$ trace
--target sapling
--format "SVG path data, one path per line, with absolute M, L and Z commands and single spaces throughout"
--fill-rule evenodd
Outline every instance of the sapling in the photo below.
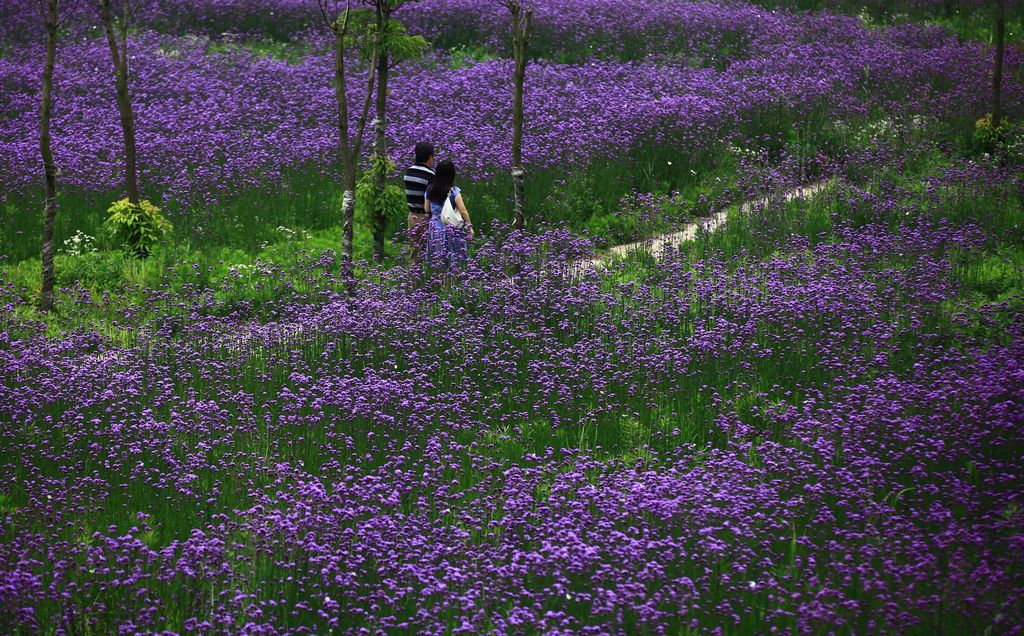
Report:
M 361 0 L 371 7 L 374 15 L 374 55 L 377 77 L 374 127 L 375 131 L 374 156 L 379 159 L 387 157 L 386 122 L 389 72 L 399 63 L 420 57 L 425 53 L 429 45 L 422 36 L 409 36 L 403 23 L 391 17 L 395 10 L 411 0 Z M 373 231 L 373 249 L 374 259 L 379 262 L 384 259 L 384 238 L 387 220 L 382 211 L 382 206 L 370 205 L 372 212 L 371 224 Z M 385 197 L 387 174 L 378 170 L 373 182 L 375 198 Z
M 528 49 L 533 33 L 534 9 L 529 0 L 496 0 L 500 5 L 505 7 L 510 11 L 512 20 L 512 43 L 514 63 L 513 90 L 513 120 L 512 165 L 511 171 L 514 193 L 514 220 L 513 225 L 517 230 L 525 227 L 524 211 L 525 205 L 525 173 L 522 163 L 522 146 L 524 119 L 524 99 L 525 77 L 528 60 Z
M 992 87 L 993 91 L 992 102 L 992 128 L 998 132 L 1002 125 L 1002 82 L 1005 41 L 1005 0 L 995 0 L 995 28 L 993 82 Z
M 374 33 L 372 13 L 367 10 L 352 10 L 351 0 L 347 0 L 344 11 L 338 14 L 336 4 L 334 13 L 328 13 L 331 8 L 327 0 L 317 0 L 325 23 L 335 37 L 334 58 L 334 81 L 338 115 L 339 156 L 343 175 L 342 229 L 342 267 L 346 275 L 352 274 L 353 254 L 353 226 L 357 180 L 357 169 L 376 76 L 376 57 L 379 48 L 374 44 L 379 36 Z M 346 87 L 348 52 L 355 47 L 367 62 L 367 82 L 361 110 L 354 133 L 350 131 L 348 98 Z M 337 18 L 328 17 L 337 14 Z
M 60 13 L 59 0 L 38 0 L 38 7 L 45 30 L 46 38 L 46 46 L 42 85 L 40 112 L 40 147 L 44 169 L 45 191 L 44 216 L 41 249 L 42 273 L 42 286 L 40 300 L 40 310 L 46 314 L 53 309 L 55 278 L 53 252 L 53 237 L 57 210 L 56 167 L 52 151 L 50 127 L 52 118 L 53 82 L 57 52 L 57 42 L 60 26 L 74 10 L 77 5 L 77 0 L 70 3 L 70 10 L 61 18 Z
M 153 243 L 167 233 L 171 226 L 159 213 L 158 208 L 147 200 L 141 200 L 138 179 L 137 154 L 133 108 L 128 87 L 129 73 L 128 30 L 142 0 L 121 0 L 120 16 L 116 16 L 112 6 L 112 0 L 96 0 L 98 13 L 104 28 L 114 68 L 116 98 L 124 141 L 126 199 L 114 203 L 108 211 L 111 215 L 106 222 L 107 228 L 114 228 L 115 234 L 125 237 L 125 242 L 131 253 L 138 258 L 147 258 Z
M 132 204 L 138 205 L 140 201 L 138 178 L 134 115 L 128 87 L 129 72 L 128 33 L 130 26 L 141 0 L 122 0 L 122 10 L 120 16 L 116 16 L 112 8 L 112 0 L 96 0 L 96 7 L 105 32 L 113 63 L 114 70 L 116 98 L 124 140 L 125 173 L 127 197 Z

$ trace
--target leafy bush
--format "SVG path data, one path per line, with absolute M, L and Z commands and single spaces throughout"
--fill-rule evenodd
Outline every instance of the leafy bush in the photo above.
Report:
M 389 175 L 395 171 L 395 164 L 387 157 L 381 159 L 374 155 L 372 159 L 374 165 L 364 173 L 357 184 L 356 193 L 356 217 L 359 222 L 367 222 L 372 230 L 386 231 L 389 221 L 400 221 L 404 218 L 407 208 L 407 202 L 404 189 L 395 185 L 388 184 L 378 198 L 374 186 L 375 175 L 379 172 Z
M 971 141 L 973 150 L 978 153 L 986 153 L 990 154 L 994 153 L 1002 137 L 1005 127 L 1005 122 L 998 127 L 993 127 L 992 115 L 990 112 L 976 122 Z
M 147 258 L 155 244 L 172 230 L 172 225 L 151 202 L 144 200 L 137 205 L 132 203 L 126 198 L 114 203 L 108 210 L 109 218 L 105 221 L 104 226 L 114 240 L 123 243 L 128 252 L 139 258 Z
M 482 62 L 493 60 L 499 58 L 484 47 L 477 44 L 461 44 L 449 50 L 449 66 L 454 69 L 466 68 Z

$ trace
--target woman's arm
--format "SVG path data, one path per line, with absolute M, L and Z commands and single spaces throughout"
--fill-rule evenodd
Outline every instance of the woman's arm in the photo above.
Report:
M 460 213 L 462 218 L 468 229 L 470 236 L 475 236 L 470 217 L 460 192 L 456 195 L 455 200 L 456 206 Z
M 425 213 L 429 215 L 431 213 L 430 206 L 430 200 L 425 195 L 424 202 L 424 209 Z

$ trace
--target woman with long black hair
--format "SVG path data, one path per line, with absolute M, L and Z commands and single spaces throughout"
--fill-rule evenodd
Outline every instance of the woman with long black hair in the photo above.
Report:
M 468 258 L 467 236 L 474 237 L 474 230 L 459 187 L 455 185 L 456 171 L 454 163 L 450 160 L 443 160 L 437 164 L 434 176 L 427 190 L 423 208 L 430 216 L 428 232 L 428 256 L 433 265 L 453 269 L 461 267 Z M 461 222 L 447 223 L 442 214 L 447 201 L 461 218 Z

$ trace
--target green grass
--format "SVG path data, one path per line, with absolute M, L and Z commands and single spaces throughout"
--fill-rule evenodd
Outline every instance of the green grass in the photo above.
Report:
M 211 40 L 207 46 L 207 54 L 235 54 L 241 52 L 250 53 L 259 57 L 266 57 L 286 62 L 290 64 L 300 64 L 313 48 L 309 45 L 301 42 L 291 41 L 283 41 L 264 36 L 263 37 L 243 39 L 234 42 Z

